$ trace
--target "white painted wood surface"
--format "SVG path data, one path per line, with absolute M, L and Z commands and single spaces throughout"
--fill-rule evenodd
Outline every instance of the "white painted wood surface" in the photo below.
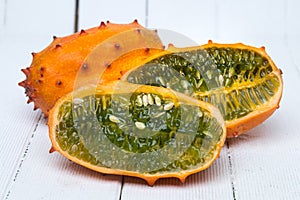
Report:
M 154 187 L 147 186 L 144 181 L 129 177 L 102 175 L 74 164 L 56 153 L 49 154 L 50 143 L 46 123 L 39 111 L 33 113 L 31 105 L 27 105 L 23 89 L 16 84 L 25 78 L 19 70 L 31 64 L 31 51 L 39 51 L 51 42 L 52 35 L 64 36 L 73 32 L 74 22 L 75 1 L 65 1 L 59 0 L 45 1 L 31 0 L 27 1 L 7 0 L 0 0 L 0 54 L 2 74 L 0 81 L 2 98 L 0 108 L 0 199 L 120 199 L 124 200 L 141 199 L 280 199 L 300 199 L 300 139 L 299 135 L 300 113 L 299 105 L 300 65 L 298 61 L 300 56 L 298 48 L 300 43 L 300 4 L 298 0 L 258 1 L 219 0 L 211 1 L 148 0 L 108 1 L 100 1 L 94 0 L 80 1 L 79 18 L 79 29 L 98 25 L 100 21 L 109 20 L 116 23 L 127 23 L 136 18 L 144 25 L 153 28 L 160 28 L 173 30 L 188 36 L 201 45 L 211 38 L 217 42 L 242 42 L 257 46 L 266 46 L 267 51 L 279 67 L 283 70 L 284 90 L 280 109 L 264 123 L 241 137 L 229 140 L 223 149 L 220 157 L 209 169 L 189 177 L 184 185 L 174 179 L 159 180 Z

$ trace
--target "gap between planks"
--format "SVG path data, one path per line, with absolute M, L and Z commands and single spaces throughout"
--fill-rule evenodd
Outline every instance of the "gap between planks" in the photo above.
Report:
M 232 158 L 230 148 L 229 142 L 227 139 L 226 143 L 227 153 L 228 164 L 228 168 L 230 175 L 231 188 L 232 190 L 233 200 L 237 200 L 236 195 L 236 190 L 235 179 L 234 175 L 233 170 Z
M 79 22 L 80 5 L 80 0 L 75 0 L 75 4 L 74 21 L 74 33 L 77 32 L 78 32 Z M 144 0 L 146 1 L 145 4 L 145 22 L 147 28 L 148 25 L 148 8 L 149 10 L 148 4 L 148 0 Z M 123 176 L 122 175 L 122 179 L 120 187 L 119 200 L 121 200 L 122 199 L 122 195 L 124 183 L 125 177 Z
M 32 132 L 30 136 L 30 134 L 28 134 L 27 138 L 24 143 L 23 148 L 23 149 L 18 157 L 19 157 L 18 163 L 15 167 L 15 169 L 11 175 L 10 178 L 11 181 L 8 183 L 4 191 L 4 198 L 7 200 L 8 200 L 11 192 L 11 190 L 14 184 L 17 180 L 19 174 L 20 174 L 22 166 L 26 158 L 30 148 L 35 135 L 36 131 L 42 120 L 43 114 L 40 112 L 37 122 L 35 123 L 33 127 L 34 127 Z

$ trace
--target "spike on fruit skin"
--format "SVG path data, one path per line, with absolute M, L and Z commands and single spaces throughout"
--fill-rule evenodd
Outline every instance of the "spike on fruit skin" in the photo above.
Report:
M 58 49 L 62 47 L 60 44 L 56 44 L 55 47 L 55 49 Z
M 25 69 L 20 70 L 27 76 L 30 74 L 30 68 L 27 68 Z
M 52 145 L 49 151 L 49 153 L 52 153 L 56 151 L 54 147 Z
M 186 177 L 182 177 L 178 179 L 182 182 L 180 183 L 185 183 L 186 179 Z
M 175 47 L 174 44 L 170 43 L 168 44 L 168 48 L 174 48 Z
M 24 87 L 26 82 L 24 81 L 20 82 L 17 84 L 22 87 Z
M 57 80 L 56 82 L 56 86 L 59 87 L 62 85 L 62 81 L 61 80 Z
M 208 44 L 213 44 L 213 41 L 212 40 L 208 40 Z
M 99 28 L 103 28 L 106 27 L 105 21 L 104 23 L 103 20 L 100 24 Z
M 32 99 L 28 99 L 27 102 L 28 105 L 30 103 L 33 102 Z
M 280 68 L 279 71 L 281 76 L 283 73 L 283 72 Z
M 35 104 L 33 110 L 37 110 L 38 108 Z
M 81 29 L 80 34 L 81 35 L 85 34 L 87 32 L 83 29 Z
M 117 43 L 114 45 L 116 49 L 120 49 L 120 45 L 121 44 Z
M 33 54 L 32 62 L 29 68 L 22 69 L 22 71 L 25 75 L 26 79 L 20 82 L 19 86 L 24 87 L 26 96 L 32 101 L 34 102 L 36 108 L 40 108 L 47 118 L 48 113 L 58 99 L 65 94 L 71 92 L 73 89 L 77 73 L 81 67 L 85 59 L 96 46 L 107 39 L 122 32 L 131 30 L 135 31 L 136 29 L 145 30 L 143 27 L 136 22 L 127 24 L 115 24 L 107 21 L 107 24 L 101 22 L 100 26 L 83 30 L 74 34 L 64 37 L 59 37 L 53 36 L 53 39 L 49 46 L 37 53 Z M 131 59 L 142 60 L 149 56 L 158 52 L 162 44 L 158 36 L 154 34 L 150 44 L 157 49 L 148 54 L 145 54 L 144 48 L 139 51 L 134 51 L 131 55 L 122 57 L 123 61 L 116 61 L 116 64 L 111 63 L 111 67 L 107 68 L 108 71 L 104 77 L 105 81 L 113 80 L 117 80 L 121 78 L 119 71 L 122 70 L 125 72 L 129 70 L 129 66 L 133 65 Z M 124 38 L 121 38 L 112 45 L 118 44 L 113 48 L 118 49 L 123 44 Z M 136 37 L 129 41 L 133 44 L 136 43 L 142 43 L 142 37 Z M 90 69 L 87 64 L 81 68 L 89 73 Z M 123 63 L 127 63 L 125 67 Z M 60 79 L 60 83 L 56 81 Z

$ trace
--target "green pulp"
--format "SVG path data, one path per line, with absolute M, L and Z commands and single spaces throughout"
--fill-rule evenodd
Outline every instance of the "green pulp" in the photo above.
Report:
M 255 52 L 246 49 L 228 48 L 221 48 L 214 47 L 177 53 L 171 53 L 157 58 L 131 71 L 127 77 L 127 81 L 131 83 L 160 86 L 170 88 L 176 91 L 187 94 L 201 100 L 211 103 L 219 108 L 225 120 L 229 121 L 249 114 L 259 106 L 265 103 L 276 94 L 279 86 L 279 78 L 272 73 L 272 68 L 267 58 Z
M 91 95 L 78 99 L 66 101 L 60 106 L 58 118 L 59 123 L 56 127 L 56 139 L 61 149 L 67 152 L 72 156 L 95 165 L 110 168 L 151 174 L 186 170 L 200 167 L 213 159 L 217 146 L 223 134 L 222 127 L 216 119 L 205 109 L 189 105 L 175 103 L 174 99 L 166 98 L 160 95 L 145 93 L 135 93 L 128 96 L 127 94 L 104 95 Z

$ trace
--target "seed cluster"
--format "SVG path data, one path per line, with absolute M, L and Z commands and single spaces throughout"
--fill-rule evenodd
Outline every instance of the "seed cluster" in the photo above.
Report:
M 245 49 L 229 48 L 223 48 L 211 47 L 213 48 L 202 49 L 184 52 L 168 54 L 155 59 L 131 72 L 126 80 L 132 83 L 153 85 L 171 88 L 176 91 L 191 95 L 199 99 L 213 104 L 218 107 L 226 120 L 232 120 L 246 115 L 273 97 L 279 86 L 279 82 L 278 77 L 272 74 L 272 67 L 266 58 L 256 52 Z
M 128 95 L 124 94 L 87 96 L 83 98 L 74 98 L 73 101 L 67 101 L 61 105 L 58 117 L 59 123 L 56 128 L 56 138 L 62 150 L 66 151 L 71 155 L 95 165 L 118 169 L 143 172 L 144 173 L 154 173 L 168 171 L 174 171 L 190 169 L 201 166 L 213 157 L 213 153 L 222 134 L 222 126 L 213 118 L 209 112 L 200 108 L 183 104 L 175 105 L 175 99 L 165 98 L 161 95 L 141 92 Z

